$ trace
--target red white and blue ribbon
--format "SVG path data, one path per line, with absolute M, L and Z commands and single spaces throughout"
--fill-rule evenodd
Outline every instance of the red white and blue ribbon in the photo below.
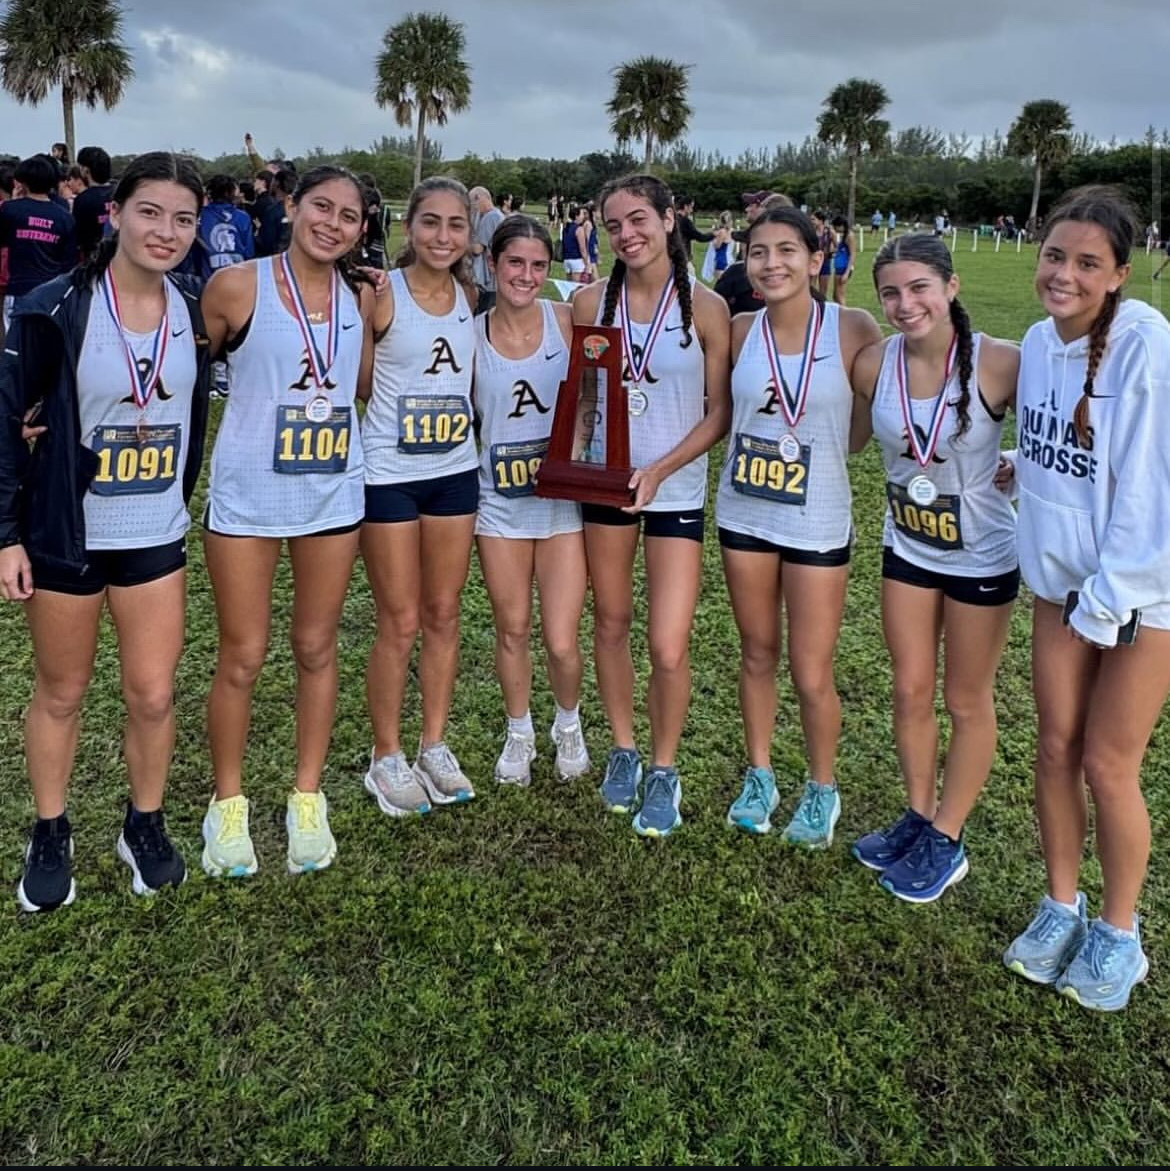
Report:
M 896 369 L 899 397 L 909 445 L 918 464 L 925 469 L 930 464 L 938 445 L 948 405 L 945 391 L 953 376 L 956 359 L 958 338 L 956 334 L 951 341 L 946 360 L 943 383 L 938 394 L 931 418 L 925 446 L 920 446 L 913 422 L 909 389 L 909 375 L 904 336 L 899 336 Z
M 169 318 L 165 285 L 163 289 L 164 297 L 164 312 L 153 342 L 150 365 L 143 370 L 139 365 L 133 349 L 127 338 L 121 315 L 117 292 L 112 273 L 108 268 L 102 278 L 102 289 L 108 311 L 118 330 L 123 346 L 129 372 L 133 399 L 136 406 L 141 410 L 145 409 L 160 380 L 168 342 L 169 330 Z
M 652 349 L 670 311 L 677 293 L 673 278 L 669 278 L 663 287 L 647 333 L 645 344 L 641 351 L 641 361 L 636 361 L 636 352 L 631 329 L 627 286 L 623 282 L 620 293 L 623 347 L 632 383 L 636 385 L 642 381 L 648 369 Z
M 339 303 L 339 277 L 335 268 L 331 277 L 326 350 L 323 356 L 315 338 L 299 287 L 286 253 L 281 253 L 280 258 L 281 271 L 290 296 L 294 314 L 304 341 L 310 376 L 319 389 L 324 387 L 328 373 L 336 359 L 339 346 L 339 334 L 336 321 L 336 309 Z
M 764 337 L 765 347 L 775 386 L 778 390 L 783 412 L 789 426 L 795 428 L 806 409 L 814 366 L 815 353 L 825 314 L 824 304 L 814 299 L 808 318 L 795 397 L 784 378 L 776 340 L 766 311 L 760 312 L 760 327 Z

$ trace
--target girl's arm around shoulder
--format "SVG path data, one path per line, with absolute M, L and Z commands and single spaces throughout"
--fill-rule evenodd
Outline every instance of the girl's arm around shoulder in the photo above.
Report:
M 567 302 L 552 302 L 554 317 L 563 339 L 567 347 L 571 346 L 573 326 L 573 314 L 572 305 Z
M 257 286 L 257 265 L 267 261 L 247 261 L 215 271 L 206 285 L 200 301 L 213 358 L 218 357 L 226 344 L 242 329 L 254 310 Z
M 1009 406 L 1014 408 L 1020 365 L 1020 347 L 1014 343 L 985 335 L 980 347 L 979 368 L 976 372 L 976 380 L 987 406 L 997 414 Z
M 372 326 L 373 340 L 375 344 L 381 341 L 389 330 L 393 322 L 395 308 L 393 286 L 388 273 L 385 283 L 378 286 L 375 292 L 372 315 Z
M 850 427 L 850 454 L 862 451 L 872 436 L 872 404 L 881 365 L 885 344 L 872 317 L 860 310 L 848 311 L 859 313 L 869 319 L 869 324 L 861 323 L 857 326 L 860 346 L 854 353 L 852 361 L 848 366 L 850 382 L 854 394 Z
M 880 330 L 873 316 L 867 310 L 841 308 L 839 331 L 842 361 L 855 393 L 871 398 L 876 381 L 877 371 L 880 367 L 882 339 Z M 876 364 L 872 367 L 872 380 L 859 379 L 858 358 L 871 349 L 876 352 Z M 869 360 L 874 360 L 871 354 Z
M 372 392 L 372 380 L 374 345 L 374 322 L 377 298 L 373 286 L 363 283 L 360 288 L 359 307 L 363 325 L 363 342 L 356 391 L 357 398 L 364 402 L 368 401 Z

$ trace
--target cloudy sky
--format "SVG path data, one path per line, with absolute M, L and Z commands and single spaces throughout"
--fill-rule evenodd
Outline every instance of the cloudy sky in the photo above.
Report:
M 1170 19 L 1166 0 L 984 0 L 972 4 L 917 0 L 622 0 L 420 0 L 412 5 L 391 0 L 130 0 L 124 37 L 134 56 L 136 77 L 114 113 L 77 111 L 77 144 L 100 143 L 116 154 L 158 148 L 193 149 L 207 158 L 239 149 L 245 129 L 252 131 L 261 152 L 368 146 L 383 133 L 404 134 L 372 99 L 374 63 L 385 29 L 411 10 L 443 11 L 465 23 L 473 107 L 437 132 L 447 159 L 466 154 L 571 158 L 612 147 L 604 110 L 615 64 L 651 52 L 692 65 L 690 145 L 735 157 L 740 151 L 800 140 L 813 129 L 822 99 L 835 84 L 853 75 L 878 79 L 892 96 L 888 116 L 895 127 L 925 125 L 974 137 L 1006 130 L 1024 101 L 1051 97 L 1069 104 L 1077 129 L 1101 139 L 1135 140 L 1150 126 L 1170 125 Z M 0 95 L 0 151 L 27 155 L 62 137 L 59 96 L 36 110 Z

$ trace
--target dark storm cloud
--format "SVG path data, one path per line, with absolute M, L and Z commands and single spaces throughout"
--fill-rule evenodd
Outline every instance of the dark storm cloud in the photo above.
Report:
M 1050 96 L 1070 105 L 1077 128 L 1099 138 L 1137 139 L 1148 124 L 1165 125 L 1163 70 L 1170 53 L 1166 0 L 985 0 L 974 6 L 910 0 L 819 0 L 813 5 L 764 0 L 601 0 L 583 5 L 554 0 L 456 0 L 432 6 L 466 23 L 473 107 L 436 132 L 448 158 L 465 153 L 570 157 L 612 145 L 604 112 L 616 63 L 649 52 L 691 64 L 691 145 L 734 157 L 746 148 L 770 147 L 812 133 L 823 96 L 838 82 L 856 74 L 881 80 L 892 97 L 888 115 L 895 126 L 922 124 L 977 137 L 1006 129 L 1026 100 Z M 135 55 L 137 78 L 112 116 L 79 111 L 79 136 L 125 151 L 160 145 L 194 147 L 207 156 L 238 148 L 243 130 L 251 129 L 262 148 L 297 153 L 313 146 L 367 145 L 383 133 L 405 134 L 372 100 L 373 64 L 385 28 L 410 10 L 427 10 L 431 5 L 352 0 L 332 5 L 302 0 L 153 0 L 126 12 L 126 34 Z M 60 111 L 54 99 L 34 112 L 0 97 L 0 148 L 30 151 L 59 136 Z

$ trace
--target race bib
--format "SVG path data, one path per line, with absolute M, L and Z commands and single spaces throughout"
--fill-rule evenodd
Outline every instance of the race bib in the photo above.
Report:
M 337 474 L 347 471 L 350 436 L 350 421 L 351 411 L 349 407 L 333 407 L 329 418 L 321 422 L 314 422 L 306 417 L 305 408 L 281 406 L 277 410 L 277 418 L 274 436 L 273 471 L 282 474 L 299 474 L 314 473 Z
M 807 486 L 811 448 L 807 445 L 799 445 L 799 455 L 794 458 L 786 458 L 780 454 L 781 441 L 766 439 L 738 432 L 732 457 L 731 484 L 734 490 L 740 493 L 778 503 L 802 506 L 807 503 Z
M 463 396 L 407 396 L 399 399 L 398 412 L 399 426 L 398 451 L 413 455 L 446 453 L 458 447 L 468 438 L 471 427 L 471 411 L 469 401 Z
M 524 442 L 492 445 L 490 449 L 490 460 L 495 491 L 502 496 L 514 498 L 534 495 L 537 472 L 546 453 L 549 442 L 547 438 Z
M 97 496 L 115 496 L 160 493 L 165 491 L 175 483 L 181 442 L 181 424 L 168 425 L 99 427 L 95 429 L 91 446 L 98 458 L 98 470 L 88 489 Z
M 961 500 L 957 494 L 941 494 L 929 505 L 916 503 L 911 500 L 905 487 L 887 482 L 887 496 L 894 525 L 905 537 L 944 551 L 963 549 L 961 529 Z

